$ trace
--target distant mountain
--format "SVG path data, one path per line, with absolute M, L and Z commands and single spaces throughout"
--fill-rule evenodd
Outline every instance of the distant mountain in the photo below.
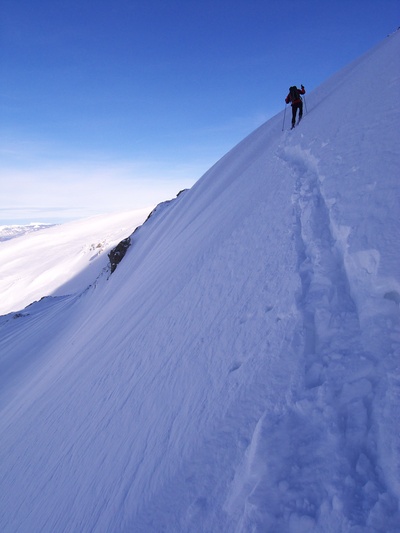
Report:
M 0 242 L 12 239 L 23 235 L 29 233 L 38 231 L 44 229 L 46 229 L 53 226 L 53 224 L 37 223 L 32 223 L 27 225 L 6 225 L 0 226 Z
M 69 279 L 47 297 L 0 318 L 0 530 L 5 532 L 222 533 L 394 533 L 399 531 L 400 413 L 399 383 L 400 325 L 399 126 L 400 122 L 399 79 L 400 35 L 399 31 L 306 96 L 307 112 L 296 129 L 282 131 L 283 113 L 273 117 L 225 155 L 190 190 L 155 211 L 117 251 L 122 258 L 114 272 L 85 274 L 105 236 L 104 230 L 79 242 L 80 250 L 58 249 L 61 228 L 46 229 L 52 253 L 31 255 L 28 262 L 14 264 L 16 288 L 23 290 L 18 278 L 30 267 L 29 288 L 49 288 L 52 277 L 66 271 Z M 24 248 L 35 233 L 12 241 Z M 76 235 L 83 235 L 85 224 L 76 225 Z

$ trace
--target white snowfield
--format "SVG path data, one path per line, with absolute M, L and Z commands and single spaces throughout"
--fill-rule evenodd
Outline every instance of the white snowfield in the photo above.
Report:
M 400 35 L 399 31 L 305 97 L 308 111 L 298 129 L 282 132 L 283 113 L 277 115 L 236 146 L 185 193 L 155 213 L 132 237 L 132 245 L 111 277 L 102 276 L 85 291 L 43 300 L 18 313 L 0 317 L 0 528 L 1 532 L 264 533 L 394 533 L 400 531 L 400 387 L 399 364 L 400 244 L 399 215 Z
M 122 240 L 130 235 L 147 217 L 152 208 L 148 208 L 134 211 L 98 216 L 46 228 L 31 233 L 37 225 L 12 227 L 0 226 L 0 238 L 11 238 L 13 233 L 17 237 L 0 243 L 0 315 L 20 310 L 35 301 L 50 295 L 58 296 L 82 291 L 96 279 L 109 263 L 108 252 Z

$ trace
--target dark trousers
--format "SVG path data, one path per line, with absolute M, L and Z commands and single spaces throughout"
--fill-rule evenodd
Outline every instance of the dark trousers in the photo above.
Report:
M 299 121 L 301 120 L 303 113 L 303 102 L 301 101 L 293 104 L 292 105 L 292 125 L 295 125 L 296 119 L 297 109 L 299 109 Z

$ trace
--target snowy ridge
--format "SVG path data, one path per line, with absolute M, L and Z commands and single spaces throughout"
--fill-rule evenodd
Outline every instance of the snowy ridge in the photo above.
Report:
M 400 257 L 398 168 L 400 157 L 397 137 L 400 109 L 392 95 L 399 93 L 398 63 L 400 40 L 399 31 L 306 97 L 309 113 L 295 131 L 281 133 L 282 114 L 265 123 L 214 165 L 192 189 L 164 206 L 131 236 L 131 246 L 111 277 L 78 294 L 42 300 L 15 315 L 0 317 L 0 459 L 1 529 L 6 532 L 49 531 L 235 533 L 259 532 L 278 533 L 395 533 L 399 531 L 400 466 L 399 413 L 400 283 L 398 269 Z M 358 95 L 359 87 L 370 87 L 368 113 Z

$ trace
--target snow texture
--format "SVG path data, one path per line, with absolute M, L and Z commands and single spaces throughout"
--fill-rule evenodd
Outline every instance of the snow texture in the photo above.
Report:
M 399 142 L 400 40 L 399 31 L 305 97 L 308 111 L 298 129 L 282 132 L 283 113 L 271 119 L 224 156 L 191 189 L 160 208 L 131 236 L 131 246 L 111 277 L 102 276 L 83 291 L 46 298 L 17 313 L 0 316 L 0 529 L 4 532 L 51 532 L 338 533 L 399 533 L 400 457 L 399 421 L 400 405 L 399 353 L 400 327 Z

